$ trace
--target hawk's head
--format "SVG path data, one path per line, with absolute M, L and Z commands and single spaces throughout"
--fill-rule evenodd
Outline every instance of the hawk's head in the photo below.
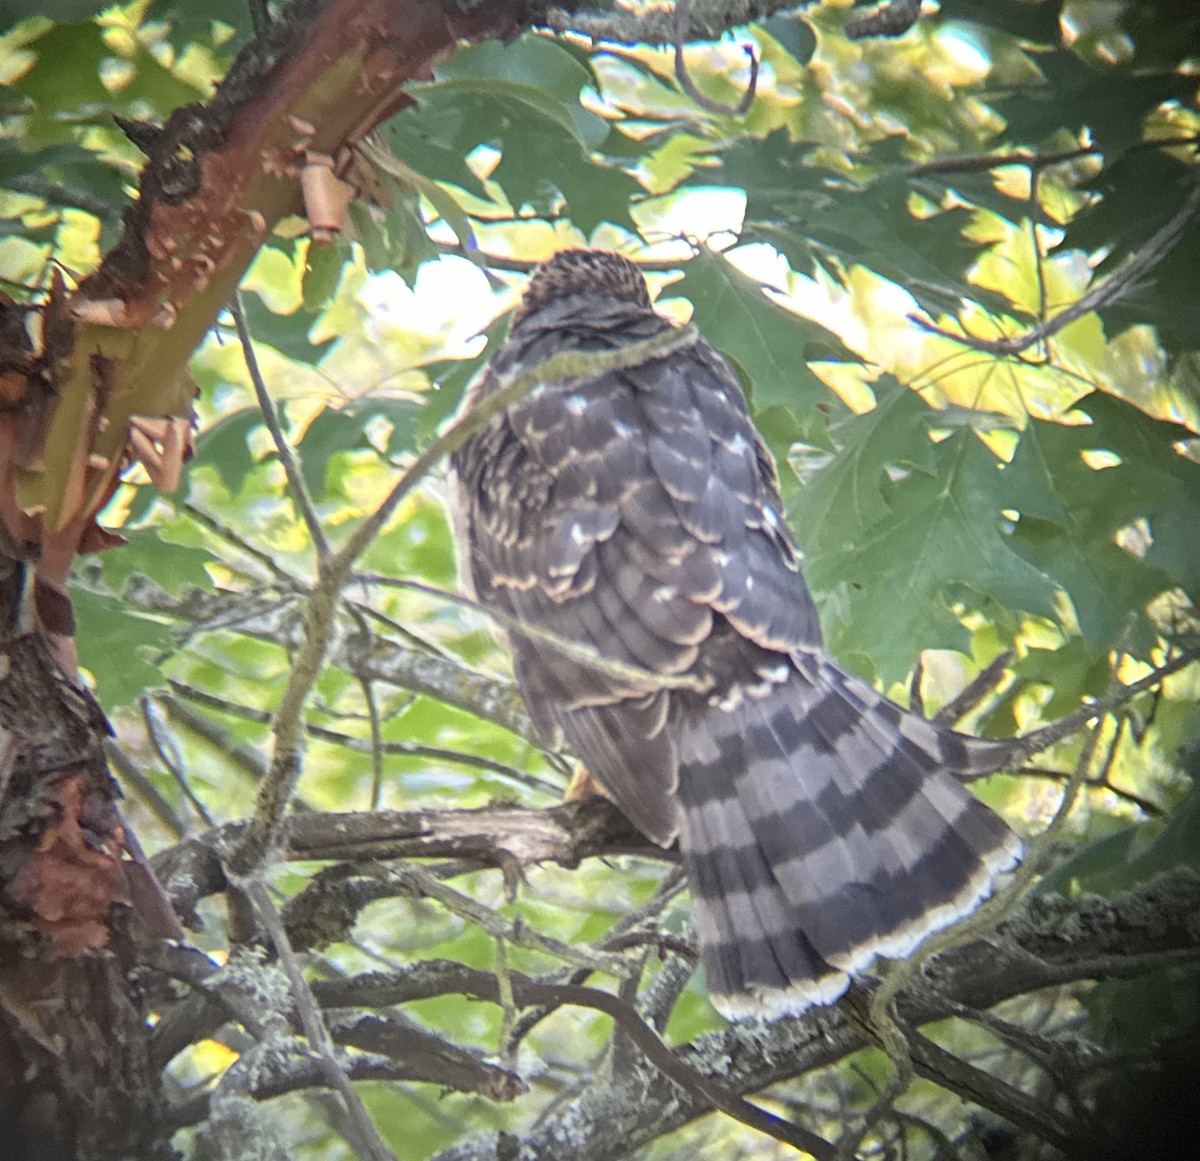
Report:
M 513 319 L 513 327 L 549 303 L 570 295 L 605 295 L 619 298 L 649 310 L 651 303 L 645 279 L 636 264 L 619 254 L 608 250 L 568 249 L 559 252 L 538 267 L 526 288 L 522 301 Z

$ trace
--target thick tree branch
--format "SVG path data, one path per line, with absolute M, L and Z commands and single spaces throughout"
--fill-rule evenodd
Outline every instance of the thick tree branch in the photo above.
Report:
M 1153 965 L 1200 963 L 1200 874 L 1184 869 L 1153 881 L 1135 893 L 1113 901 L 1094 898 L 1071 901 L 1054 898 L 1033 901 L 1026 916 L 1008 923 L 992 941 L 957 948 L 937 958 L 926 970 L 925 977 L 899 996 L 899 1014 L 905 1023 L 916 1026 L 955 1014 L 958 1005 L 984 1009 L 1008 998 L 1044 988 L 1079 981 L 1140 974 Z M 581 1096 L 557 1108 L 519 1143 L 529 1156 L 553 1156 L 559 1161 L 622 1161 L 647 1143 L 713 1109 L 692 1090 L 682 1091 L 661 1073 L 638 1073 L 591 1086 Z M 747 1093 L 830 1065 L 868 1043 L 841 1005 L 768 1026 L 736 1025 L 724 1032 L 705 1036 L 677 1051 L 699 1074 L 716 1076 L 733 1092 Z M 492 1161 L 494 1141 L 483 1138 L 458 1145 L 438 1155 L 437 1161 Z M 358 983 L 348 981 L 319 986 L 320 1002 L 346 998 L 340 987 L 362 998 Z M 998 1104 L 1004 1099 L 991 1089 L 985 1103 Z
M 635 11 L 630 8 L 616 7 L 602 11 L 590 9 L 586 4 L 547 5 L 532 17 L 534 22 L 560 33 L 578 33 L 599 41 L 605 40 L 626 44 L 674 45 L 676 41 L 674 9 L 649 7 Z M 809 6 L 811 0 L 731 0 L 698 5 L 688 21 L 690 34 L 697 39 L 716 40 L 734 28 L 750 24 L 786 10 Z
M 307 813 L 290 816 L 280 829 L 281 856 L 286 859 L 356 861 L 405 858 L 457 858 L 482 866 L 524 865 L 550 861 L 572 866 L 588 857 L 629 852 L 669 859 L 671 855 L 646 841 L 610 803 L 597 797 L 542 810 L 513 809 L 386 811 L 329 814 Z M 227 888 L 221 854 L 235 845 L 249 824 L 237 821 L 176 845 L 157 855 L 152 864 L 176 908 L 187 917 L 199 900 Z

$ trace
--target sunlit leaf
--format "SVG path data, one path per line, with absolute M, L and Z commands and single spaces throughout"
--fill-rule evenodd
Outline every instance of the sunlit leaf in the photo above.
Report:
M 754 283 L 720 255 L 704 249 L 685 268 L 685 278 L 671 287 L 687 298 L 694 307 L 693 321 L 713 344 L 736 361 L 749 380 L 749 392 L 756 408 L 784 405 L 801 412 L 829 399 L 827 389 L 807 367 L 807 346 L 814 338 L 827 337 L 825 330 L 771 302 Z

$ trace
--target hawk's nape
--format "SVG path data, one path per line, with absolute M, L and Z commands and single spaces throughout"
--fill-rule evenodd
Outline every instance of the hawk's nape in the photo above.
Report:
M 729 1016 L 779 1016 L 835 999 L 875 955 L 905 956 L 927 935 L 971 911 L 1020 855 L 1020 841 L 1001 819 L 964 788 L 961 777 L 997 768 L 997 745 L 944 730 L 894 705 L 824 656 L 817 618 L 782 511 L 772 459 L 751 422 L 736 376 L 712 347 L 700 339 L 629 367 L 546 383 L 496 418 L 455 453 L 456 521 L 466 577 L 480 601 L 527 625 L 586 646 L 624 666 L 597 666 L 554 645 L 552 636 L 510 633 L 516 673 L 529 709 L 549 740 L 564 739 L 635 824 L 660 845 L 679 840 L 693 895 L 702 955 L 714 1004 Z M 553 355 L 569 351 L 610 351 L 670 331 L 671 324 L 654 313 L 642 274 L 617 253 L 569 249 L 542 265 L 532 278 L 505 345 L 471 390 L 466 406 Z

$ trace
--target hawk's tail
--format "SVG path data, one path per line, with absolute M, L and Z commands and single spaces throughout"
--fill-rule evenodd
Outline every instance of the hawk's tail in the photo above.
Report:
M 924 937 L 970 912 L 990 891 L 996 875 L 1013 867 L 1022 853 L 1019 838 L 956 778 L 996 767 L 996 746 L 945 730 L 901 709 L 821 658 L 761 696 L 748 696 L 733 708 L 681 715 L 677 737 L 682 824 L 680 838 L 691 887 L 709 991 L 717 1007 L 730 1017 L 791 1015 L 837 998 L 876 955 L 907 956 Z

